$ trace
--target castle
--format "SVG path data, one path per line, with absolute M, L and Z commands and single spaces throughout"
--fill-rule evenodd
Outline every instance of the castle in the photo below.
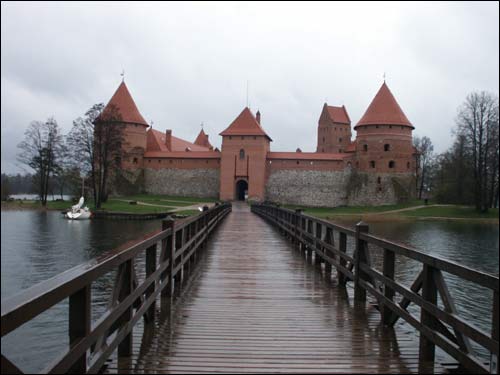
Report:
M 174 136 L 171 129 L 161 132 L 152 128 L 144 119 L 131 96 L 126 84 L 122 82 L 106 106 L 117 109 L 124 126 L 124 135 L 121 180 L 115 183 L 116 191 L 218 198 L 222 200 L 251 200 L 314 206 L 369 205 L 392 204 L 409 199 L 414 195 L 415 161 L 415 150 L 412 143 L 412 126 L 384 81 L 382 85 L 364 114 L 354 127 L 356 138 L 352 142 L 351 121 L 345 106 L 337 107 L 324 104 L 318 123 L 316 152 L 275 152 L 271 151 L 271 138 L 263 128 L 259 110 L 255 115 L 246 107 L 227 128 L 220 133 L 222 140 L 221 150 L 214 149 L 203 129 L 193 143 Z

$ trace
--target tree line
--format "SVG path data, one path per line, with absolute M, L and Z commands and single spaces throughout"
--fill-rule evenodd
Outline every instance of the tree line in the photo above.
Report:
M 87 195 L 90 189 L 95 208 L 99 208 L 107 200 L 109 188 L 109 181 L 118 173 L 121 166 L 121 158 L 125 156 L 122 147 L 125 143 L 124 134 L 124 125 L 116 107 L 109 106 L 105 109 L 104 104 L 100 103 L 93 106 L 82 116 L 73 121 L 73 127 L 67 135 L 62 135 L 60 126 L 54 118 L 50 118 L 46 121 L 33 121 L 25 132 L 24 139 L 18 146 L 20 150 L 16 160 L 34 171 L 31 178 L 34 189 L 39 196 L 42 206 L 46 206 L 47 196 L 57 188 L 61 196 L 66 189 L 76 195 L 80 193 L 80 186 Z M 2 175 L 2 199 L 5 190 L 12 189 L 4 184 L 4 178 Z M 10 185 L 10 177 L 5 182 Z M 86 181 L 84 186 L 81 181 Z
M 472 205 L 480 212 L 487 212 L 489 208 L 498 207 L 499 201 L 499 115 L 498 96 L 482 91 L 469 94 L 463 104 L 459 107 L 453 131 L 453 144 L 449 149 L 440 154 L 434 154 L 431 140 L 427 137 L 414 137 L 414 143 L 417 153 L 416 189 L 419 198 L 432 196 L 439 203 L 448 203 Z

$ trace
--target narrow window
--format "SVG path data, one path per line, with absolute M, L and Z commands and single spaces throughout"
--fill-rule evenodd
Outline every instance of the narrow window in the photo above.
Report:
M 389 168 L 394 168 L 395 166 L 395 162 L 393 161 L 389 161 Z
M 241 136 L 241 139 L 244 140 L 244 136 Z
M 232 140 L 232 136 L 229 136 L 229 139 Z
M 355 166 L 356 164 L 356 168 L 359 168 L 359 163 L 357 160 Z
M 342 138 L 339 138 L 339 143 L 343 142 L 342 141 Z
M 390 144 L 385 144 L 384 147 L 384 151 L 390 151 Z
M 323 137 L 322 140 L 323 144 L 325 141 L 325 137 Z
M 138 163 L 138 160 L 135 156 L 133 159 L 133 163 L 136 164 Z
M 363 146 L 363 151 L 367 152 L 366 151 L 368 150 L 368 146 L 369 145 L 365 144 Z
M 298 160 L 297 162 L 296 162 L 298 166 L 300 163 Z
M 392 129 L 392 125 L 389 125 L 389 128 Z
M 379 128 L 379 125 L 376 125 L 376 128 Z
M 380 184 L 381 182 L 381 177 L 378 177 L 377 179 L 377 183 Z
M 370 166 L 371 168 L 375 168 L 375 161 L 370 161 Z
M 411 164 L 409 163 L 411 162 L 407 162 L 407 169 L 410 169 Z
M 256 136 L 253 136 L 253 139 L 256 140 Z
M 245 157 L 245 153 L 244 149 L 240 149 L 239 156 L 240 159 L 244 159 Z

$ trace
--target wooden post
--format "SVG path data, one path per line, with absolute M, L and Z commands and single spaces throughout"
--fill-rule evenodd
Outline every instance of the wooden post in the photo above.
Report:
M 324 241 L 328 244 L 333 246 L 334 244 L 333 233 L 333 229 L 329 227 L 326 227 L 326 231 Z M 325 261 L 325 275 L 330 282 L 331 279 L 332 265 L 329 261 Z M 325 249 L 325 252 L 328 256 L 333 257 L 333 254 L 327 249 Z
M 91 323 L 91 289 L 89 284 L 73 294 L 69 298 L 69 338 L 70 348 L 71 348 L 90 333 Z M 87 373 L 87 351 L 81 357 L 77 359 L 68 372 L 71 373 Z
M 314 243 L 315 259 L 315 266 L 320 269 L 321 269 L 321 267 L 322 257 L 317 254 L 323 250 L 324 250 L 315 239 Z M 322 226 L 320 223 L 316 223 L 315 234 L 314 234 L 316 239 L 322 239 Z
M 492 320 L 492 327 L 491 338 L 497 342 L 499 341 L 499 296 L 498 291 L 493 291 L 493 297 Z M 495 374 L 499 374 L 498 365 L 498 356 L 492 353 L 490 359 L 490 373 Z
M 170 218 L 162 221 L 162 227 L 163 230 L 170 228 L 171 230 L 171 234 L 166 240 L 164 249 L 165 253 L 165 257 L 169 260 L 169 266 L 165 274 L 166 280 L 168 284 L 162 291 L 162 299 L 169 297 L 170 301 L 174 294 L 173 275 L 174 268 L 175 240 L 175 221 Z
M 339 234 L 339 249 L 342 253 L 346 253 L 347 249 L 347 236 L 345 233 L 341 232 Z M 337 269 L 337 273 L 338 281 L 339 285 L 345 286 L 347 281 L 345 275 Z M 340 265 L 346 267 L 347 263 L 347 262 L 343 257 L 339 256 L 339 261 Z
M 356 245 L 354 257 L 355 265 L 354 271 L 355 293 L 354 299 L 359 302 L 366 302 L 366 291 L 359 283 L 360 278 L 366 280 L 363 273 L 360 269 L 360 263 L 366 263 L 367 258 L 366 251 L 367 243 L 359 238 L 360 233 L 366 233 L 370 230 L 367 224 L 360 221 L 356 226 L 356 230 L 355 237 Z
M 178 296 L 180 292 L 183 279 L 183 266 L 181 266 L 174 277 L 174 293 Z M 184 235 L 184 228 L 180 230 L 174 235 L 176 236 L 175 243 L 175 252 L 180 249 L 183 245 L 184 243 L 183 239 Z M 181 254 L 180 259 L 179 261 L 182 262 L 183 258 L 183 254 Z
M 150 275 L 156 271 L 157 265 L 157 260 L 156 262 L 157 254 L 157 245 L 155 244 L 146 249 L 146 266 L 145 264 L 146 272 L 146 279 Z M 150 324 L 154 322 L 156 306 L 156 299 L 147 310 L 146 316 L 149 317 L 145 320 Z M 156 282 L 154 282 L 146 291 L 145 295 L 147 300 L 149 296 L 153 294 L 156 288 Z
M 395 267 L 395 252 L 385 249 L 384 249 L 383 262 L 383 275 L 388 278 L 394 281 Z M 384 325 L 390 325 L 392 314 L 392 310 L 384 304 L 381 309 L 382 319 Z M 392 301 L 395 293 L 393 289 L 384 284 L 384 296 Z
M 133 258 L 124 263 L 124 270 L 122 282 L 123 282 L 120 292 L 120 296 L 119 301 L 123 301 L 126 297 L 132 293 L 133 287 Z M 118 357 L 129 357 L 132 353 L 132 332 L 131 330 L 124 339 L 118 346 Z M 121 325 L 129 322 L 132 318 L 133 307 L 132 305 L 126 309 L 120 320 Z
M 420 332 L 419 347 L 419 373 L 426 373 L 433 372 L 433 367 L 435 356 L 435 344 L 421 333 Z M 430 266 L 424 263 L 423 270 L 423 275 L 422 298 L 426 301 L 435 305 L 437 305 L 437 288 L 434 279 L 434 274 L 435 270 Z M 433 330 L 437 330 L 436 318 L 424 309 L 421 307 L 421 314 L 420 323 Z M 432 365 L 432 367 L 428 366 Z

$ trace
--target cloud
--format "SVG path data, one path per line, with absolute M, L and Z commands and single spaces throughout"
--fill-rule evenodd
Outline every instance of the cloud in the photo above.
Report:
M 272 150 L 279 151 L 301 149 L 311 151 L 315 149 L 317 122 L 323 103 L 346 106 L 354 125 L 363 114 L 382 82 L 382 74 L 386 72 L 388 84 L 403 109 L 416 128 L 415 134 L 430 136 L 438 151 L 444 151 L 451 143 L 451 131 L 457 108 L 471 91 L 484 89 L 498 94 L 499 62 L 498 3 L 228 3 L 2 3 L 1 74 L 2 172 L 17 172 L 15 156 L 25 129 L 32 120 L 44 120 L 52 114 L 67 133 L 73 121 L 95 103 L 108 101 L 119 84 L 121 70 L 125 69 L 126 82 L 143 116 L 161 131 L 171 128 L 176 136 L 193 141 L 203 122 L 212 142 L 220 147 L 219 133 L 238 115 L 246 103 L 246 85 L 249 80 L 249 102 L 254 111 L 261 109 L 263 127 L 273 139 Z

